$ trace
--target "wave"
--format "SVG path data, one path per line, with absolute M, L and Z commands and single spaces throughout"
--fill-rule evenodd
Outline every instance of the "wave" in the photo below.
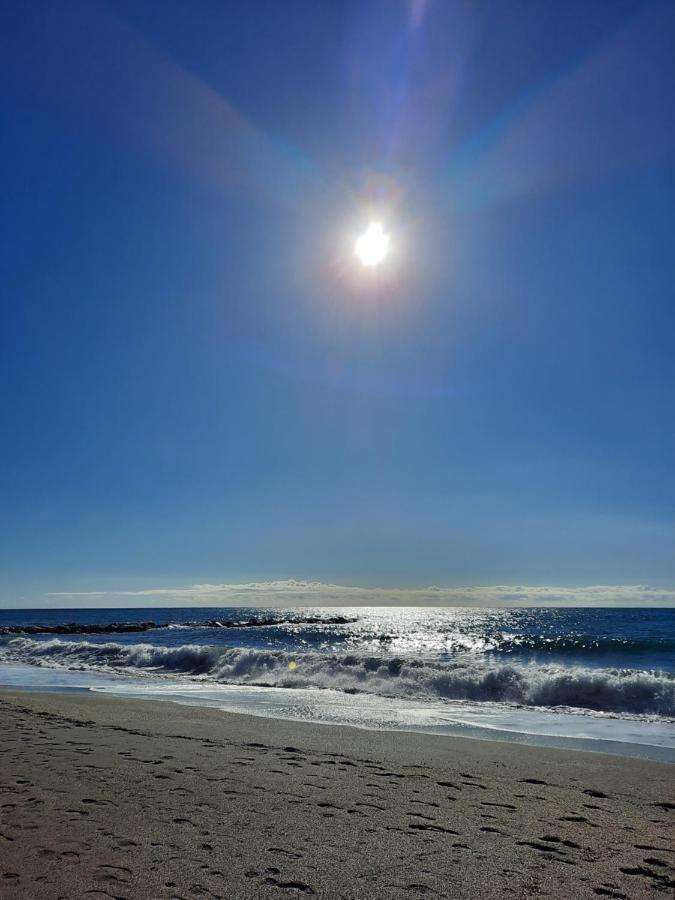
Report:
M 536 707 L 569 707 L 603 712 L 675 716 L 675 674 L 619 669 L 596 669 L 530 663 L 524 666 L 426 662 L 418 660 L 356 654 L 332 655 L 311 652 L 296 654 L 280 651 L 188 645 L 167 648 L 145 644 L 96 643 L 7 637 L 0 639 L 0 661 L 121 673 L 181 674 L 219 683 L 291 688 L 324 688 L 353 693 L 359 692 L 410 699 L 435 699 L 501 702 Z
M 619 651 L 625 653 L 675 652 L 675 641 L 665 638 L 642 639 L 638 640 L 616 637 L 596 637 L 584 634 L 568 634 L 549 637 L 544 635 L 501 635 L 499 640 L 494 642 L 493 646 L 485 649 L 508 653 L 523 651 L 530 651 L 555 654 L 596 653 L 600 654 Z
M 271 627 L 286 629 L 289 634 L 308 627 L 308 641 L 318 644 L 326 637 L 325 628 L 329 628 L 329 637 L 332 644 L 343 641 L 355 651 L 359 642 L 363 653 L 373 652 L 408 653 L 410 649 L 410 633 L 374 633 L 358 629 L 342 631 L 333 627 L 355 624 L 359 618 L 340 615 L 315 615 L 298 612 L 291 615 L 259 615 L 239 618 L 231 617 L 183 621 L 155 621 L 63 622 L 52 624 L 36 624 L 32 623 L 0 625 L 0 637 L 47 635 L 60 636 L 119 635 L 165 630 L 187 631 L 191 630 L 252 629 Z M 545 634 L 453 628 L 448 630 L 441 629 L 432 634 L 423 630 L 415 635 L 422 647 L 431 642 L 436 652 L 449 654 L 464 653 L 479 655 L 523 657 L 528 656 L 598 657 L 611 654 L 630 655 L 675 653 L 675 640 L 667 636 L 632 638 L 605 635 L 599 636 L 583 633 Z
M 435 641 L 437 648 L 447 653 L 466 651 L 477 654 L 526 654 L 571 656 L 576 655 L 598 655 L 614 653 L 631 654 L 675 653 L 675 641 L 668 638 L 644 638 L 637 640 L 619 637 L 597 636 L 584 634 L 544 635 L 512 634 L 506 633 L 484 634 L 453 631 L 440 634 Z M 399 642 L 408 643 L 408 635 L 378 634 L 366 640 L 370 647 L 396 647 Z M 424 642 L 426 634 L 419 639 Z

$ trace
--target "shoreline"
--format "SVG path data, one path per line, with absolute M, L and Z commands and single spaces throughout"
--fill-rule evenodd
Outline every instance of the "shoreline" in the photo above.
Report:
M 325 705 L 331 691 L 273 688 L 245 685 L 200 685 L 200 691 L 193 690 L 195 685 L 176 682 L 172 690 L 170 681 L 147 683 L 130 675 L 111 678 L 93 672 L 85 679 L 85 673 L 24 665 L 0 665 L 0 691 L 100 694 L 121 698 L 165 702 L 292 722 L 351 727 L 394 734 L 414 733 L 606 754 L 675 764 L 675 725 L 616 715 L 597 716 L 587 711 L 526 707 L 490 706 L 487 716 L 480 706 L 437 706 L 436 713 L 446 717 L 444 721 L 424 721 L 415 716 L 395 718 L 410 704 L 417 706 L 414 700 L 363 694 L 352 697 L 349 707 L 344 706 L 344 696 Z M 302 716 L 293 713 L 298 703 L 304 708 Z M 51 674 L 57 681 L 49 684 Z M 46 680 L 40 683 L 39 673 Z
M 601 754 L 415 732 L 372 731 L 359 728 L 283 720 L 147 699 L 133 700 L 111 695 L 0 690 L 0 744 L 5 762 L 1 773 L 0 861 L 7 895 L 24 898 L 93 897 L 149 898 L 318 896 L 332 898 L 433 896 L 479 898 L 502 896 L 641 897 L 671 890 L 674 871 L 666 830 L 673 816 L 672 764 Z

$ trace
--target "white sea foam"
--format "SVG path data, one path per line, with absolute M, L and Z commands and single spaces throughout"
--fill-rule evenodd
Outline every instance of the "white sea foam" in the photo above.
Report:
M 164 648 L 147 644 L 94 643 L 85 641 L 35 640 L 28 638 L 1 638 L 0 661 L 110 672 L 129 672 L 187 676 L 220 683 L 292 688 L 320 688 L 412 699 L 441 699 L 498 702 L 537 707 L 569 707 L 602 712 L 675 716 L 675 676 L 669 673 L 537 664 L 487 666 L 483 663 L 444 663 L 358 654 L 332 655 L 311 652 L 296 654 L 280 651 L 188 645 Z

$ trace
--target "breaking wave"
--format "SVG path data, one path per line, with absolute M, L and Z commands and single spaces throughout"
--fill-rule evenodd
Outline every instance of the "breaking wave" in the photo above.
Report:
M 151 673 L 155 675 L 182 675 L 219 683 L 291 688 L 325 688 L 352 693 L 359 692 L 410 699 L 439 699 L 501 702 L 536 707 L 570 707 L 602 712 L 675 716 L 675 674 L 612 668 L 598 669 L 552 665 L 497 665 L 490 667 L 476 663 L 445 663 L 359 654 L 333 655 L 311 652 L 296 654 L 281 651 L 187 645 L 169 648 L 143 644 L 96 643 L 22 638 L 0 638 L 0 661 L 121 673 Z

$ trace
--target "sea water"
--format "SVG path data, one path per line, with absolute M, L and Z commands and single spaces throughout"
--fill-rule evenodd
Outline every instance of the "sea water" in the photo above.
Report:
M 401 729 L 540 743 L 675 759 L 675 609 L 520 608 L 516 609 L 441 608 L 193 609 L 0 610 L 0 684 L 37 689 L 78 689 L 157 698 L 262 715 L 371 728 Z M 35 626 L 52 629 L 51 633 L 35 633 Z

